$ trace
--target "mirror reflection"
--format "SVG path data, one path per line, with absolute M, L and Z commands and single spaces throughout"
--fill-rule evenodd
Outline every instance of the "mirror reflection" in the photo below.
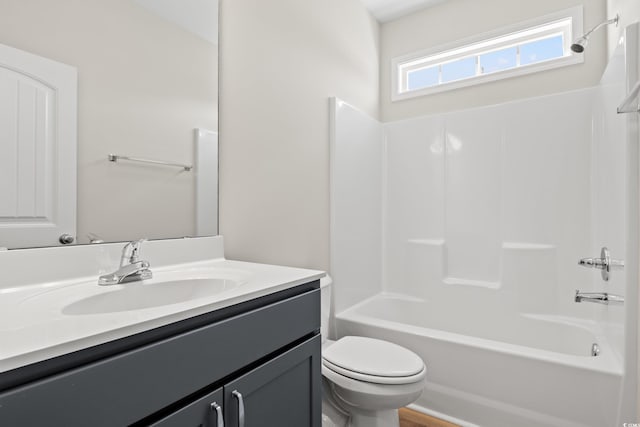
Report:
M 14 248 L 178 237 L 217 234 L 218 26 L 218 4 L 216 0 L 34 0 L 0 0 L 1 9 L 0 20 L 0 247 Z

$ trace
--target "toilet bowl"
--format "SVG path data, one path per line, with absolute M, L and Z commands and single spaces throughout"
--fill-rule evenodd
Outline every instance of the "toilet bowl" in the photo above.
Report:
M 426 376 L 426 368 L 420 357 L 404 347 L 385 341 L 364 337 L 347 336 L 335 341 L 327 340 L 330 303 L 331 279 L 327 277 L 321 281 L 322 316 L 322 338 L 323 412 L 323 427 L 398 427 L 399 423 L 397 409 L 415 401 L 422 393 Z

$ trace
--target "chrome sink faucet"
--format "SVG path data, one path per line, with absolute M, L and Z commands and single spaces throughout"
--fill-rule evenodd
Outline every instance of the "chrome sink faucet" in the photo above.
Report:
M 120 262 L 120 266 L 118 270 L 110 274 L 103 275 L 99 277 L 98 284 L 102 286 L 114 285 L 124 283 L 136 281 L 140 281 L 152 278 L 152 274 L 149 262 L 139 260 L 139 253 L 141 245 L 146 239 L 128 242 L 123 248 Z

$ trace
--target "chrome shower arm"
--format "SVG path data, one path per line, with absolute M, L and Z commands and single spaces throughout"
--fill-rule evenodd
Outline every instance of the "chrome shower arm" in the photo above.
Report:
M 578 38 L 574 41 L 570 48 L 574 52 L 579 53 L 583 53 L 584 49 L 588 42 L 590 35 L 596 31 L 604 26 L 610 25 L 615 23 L 617 27 L 619 20 L 619 16 L 617 13 L 614 18 L 604 21 L 600 23 Z
M 617 13 L 615 17 L 600 23 L 594 27 L 582 36 L 582 38 L 587 38 L 588 36 L 602 27 L 607 25 L 614 24 L 615 22 L 616 26 L 617 26 L 619 22 L 619 13 L 618 15 Z

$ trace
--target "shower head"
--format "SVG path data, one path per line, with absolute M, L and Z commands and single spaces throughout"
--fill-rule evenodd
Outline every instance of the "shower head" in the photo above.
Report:
M 574 42 L 570 47 L 573 52 L 577 53 L 581 53 L 583 52 L 588 41 L 588 37 L 582 36 L 574 41 Z
M 617 26 L 619 22 L 619 16 L 620 15 L 616 14 L 615 18 L 610 19 L 602 22 L 574 41 L 574 42 L 571 46 L 571 50 L 576 53 L 583 53 L 588 42 L 590 35 L 602 27 L 607 25 L 614 24 Z

